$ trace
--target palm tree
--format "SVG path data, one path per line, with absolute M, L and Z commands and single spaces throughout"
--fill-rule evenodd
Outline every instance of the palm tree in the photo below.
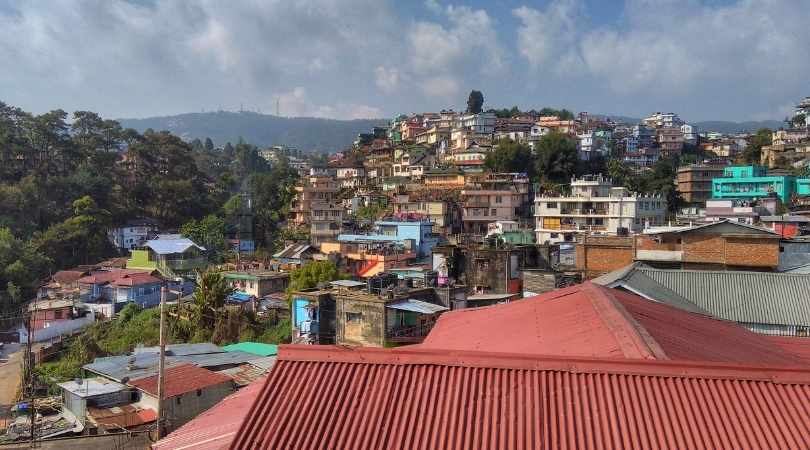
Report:
M 207 272 L 197 274 L 198 284 L 192 296 L 192 301 L 195 306 L 198 324 L 212 327 L 214 323 L 214 319 L 219 311 L 225 304 L 227 297 L 233 293 L 234 289 L 228 285 L 226 280 L 221 273 L 214 271 L 205 271 Z

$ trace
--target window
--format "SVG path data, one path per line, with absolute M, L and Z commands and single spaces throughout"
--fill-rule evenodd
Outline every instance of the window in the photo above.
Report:
M 497 214 L 497 210 L 493 208 L 493 209 L 490 210 L 490 215 L 492 216 L 496 216 Z
M 495 203 L 502 203 L 503 198 L 501 197 L 503 196 L 496 196 L 495 199 Z
M 552 209 L 557 209 L 558 207 L 557 202 L 547 202 L 546 205 L 547 208 Z
M 198 397 L 202 396 L 202 391 L 201 389 L 197 389 L 196 392 L 196 396 Z
M 62 319 L 63 317 L 63 311 L 61 310 L 55 310 L 54 315 L 54 319 Z
M 179 396 L 177 397 L 176 398 L 176 404 L 179 405 L 181 404 L 181 397 Z
M 362 313 L 352 312 L 347 312 L 345 313 L 346 319 L 346 323 L 358 323 L 362 321 Z

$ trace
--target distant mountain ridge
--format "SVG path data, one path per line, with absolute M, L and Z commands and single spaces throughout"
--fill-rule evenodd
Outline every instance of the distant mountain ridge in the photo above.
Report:
M 187 140 L 211 138 L 216 145 L 223 145 L 227 142 L 236 143 L 240 137 L 249 143 L 262 147 L 274 145 L 285 145 L 309 152 L 335 152 L 351 146 L 358 133 L 371 131 L 373 127 L 386 124 L 388 120 L 382 119 L 337 120 L 318 118 L 296 117 L 292 118 L 249 112 L 220 112 L 190 113 L 169 116 L 134 119 L 118 119 L 123 127 L 136 129 L 141 132 L 150 128 L 157 131 L 166 130 Z
M 699 132 L 707 132 L 712 131 L 726 134 L 730 134 L 740 132 L 755 132 L 762 128 L 767 128 L 774 130 L 784 127 L 785 123 L 783 121 L 771 120 L 764 120 L 762 121 L 745 121 L 741 122 L 727 121 L 709 121 L 687 122 L 698 127 Z M 619 122 L 628 123 L 638 123 L 642 119 L 630 117 L 614 115 L 598 115 L 608 117 Z
M 141 132 L 150 128 L 156 130 L 167 130 L 187 140 L 211 138 L 216 145 L 223 145 L 227 142 L 236 143 L 240 137 L 249 143 L 262 147 L 273 145 L 287 145 L 307 152 L 320 151 L 331 153 L 345 149 L 351 145 L 358 133 L 371 131 L 373 127 L 385 125 L 388 120 L 378 119 L 338 120 L 318 118 L 296 117 L 282 117 L 251 112 L 220 112 L 190 113 L 177 115 L 136 119 L 119 119 L 123 127 L 133 128 Z M 721 121 L 709 121 L 693 122 L 701 132 L 714 131 L 722 133 L 755 132 L 761 128 L 777 129 L 785 125 L 782 121 L 768 120 L 743 122 Z M 621 122 L 636 123 L 641 119 L 614 115 L 599 115 L 610 117 Z

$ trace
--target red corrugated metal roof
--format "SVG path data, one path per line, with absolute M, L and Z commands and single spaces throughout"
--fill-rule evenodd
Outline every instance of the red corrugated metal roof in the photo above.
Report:
M 810 337 L 771 336 L 765 336 L 768 340 L 806 363 L 810 366 Z
M 647 300 L 622 290 L 607 288 L 588 282 L 580 285 L 509 303 L 480 308 L 459 310 L 443 314 L 420 347 L 438 349 L 475 350 L 546 355 L 647 359 L 663 359 L 771 364 L 801 364 L 801 359 L 768 341 L 764 336 L 751 332 L 736 324 L 685 311 L 663 304 Z
M 135 286 L 145 284 L 149 284 L 160 283 L 161 281 L 159 278 L 155 277 L 148 273 L 137 273 L 135 274 L 126 274 L 114 280 L 111 284 L 118 286 Z
M 322 346 L 281 346 L 277 363 L 236 436 L 232 449 L 320 448 L 485 449 L 698 448 L 715 449 L 810 448 L 810 371 L 800 368 L 775 368 L 717 363 L 693 363 L 632 359 L 567 358 L 419 349 L 357 349 Z
M 87 273 L 86 271 L 78 270 L 62 270 L 53 274 L 51 278 L 55 281 L 61 284 L 69 284 L 75 282 L 86 275 Z
M 165 370 L 166 380 L 164 384 L 164 398 L 169 398 L 206 387 L 223 383 L 231 383 L 232 381 L 230 377 L 190 364 L 181 364 L 181 365 L 170 367 Z M 157 395 L 158 376 L 152 376 L 135 380 L 129 382 L 129 384 L 139 389 L 152 395 Z
M 78 282 L 82 284 L 103 284 L 112 282 L 126 275 L 143 274 L 148 274 L 149 272 L 143 270 L 133 269 L 113 269 L 115 270 L 103 271 L 96 271 L 85 277 L 79 279 Z
M 206 450 L 215 450 L 228 448 L 246 415 L 265 383 L 265 378 L 260 378 L 251 384 L 224 399 L 213 407 L 195 418 L 156 443 L 151 447 L 155 450 L 179 450 L 183 449 Z

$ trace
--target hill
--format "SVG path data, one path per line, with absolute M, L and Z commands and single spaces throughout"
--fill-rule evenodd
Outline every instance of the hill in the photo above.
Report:
M 762 128 L 769 128 L 773 130 L 779 129 L 785 125 L 783 121 L 771 120 L 738 122 L 711 120 L 710 121 L 688 122 L 698 127 L 700 132 L 705 132 L 712 131 L 726 134 L 730 134 L 740 132 L 755 132 Z M 624 116 L 608 115 L 597 115 L 595 116 L 609 117 L 618 122 L 634 124 L 640 122 L 641 118 L 636 118 Z
M 374 126 L 383 125 L 388 121 L 381 119 L 336 120 L 327 119 L 297 117 L 291 118 L 248 112 L 220 112 L 190 113 L 170 116 L 135 119 L 119 119 L 123 127 L 136 129 L 140 132 L 150 128 L 156 130 L 167 130 L 187 140 L 210 137 L 216 145 L 223 145 L 227 142 L 236 143 L 241 136 L 246 142 L 259 146 L 285 145 L 305 151 L 321 151 L 334 152 L 350 146 L 360 132 L 369 132 Z
M 723 133 L 749 132 L 753 133 L 762 128 L 767 128 L 774 130 L 784 127 L 785 125 L 784 121 L 768 120 L 762 121 L 751 121 L 741 122 L 719 121 L 706 121 L 693 123 L 698 127 L 700 132 L 707 131 L 713 131 Z

